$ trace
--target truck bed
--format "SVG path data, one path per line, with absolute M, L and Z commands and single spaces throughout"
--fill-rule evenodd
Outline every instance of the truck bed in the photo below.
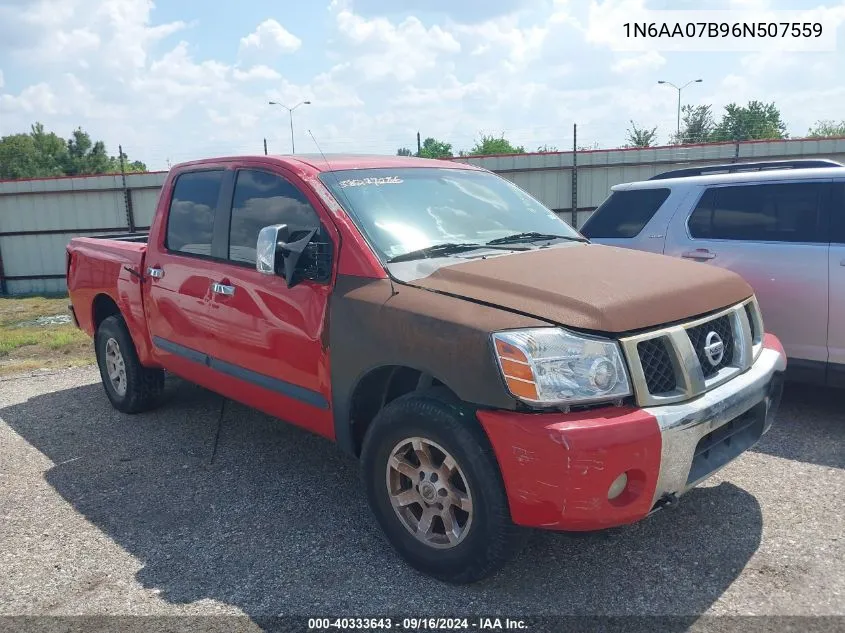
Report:
M 73 238 L 67 247 L 67 285 L 75 318 L 80 328 L 93 336 L 98 322 L 109 306 L 117 305 L 126 322 L 139 353 L 143 355 L 150 345 L 143 305 L 142 283 L 147 245 L 147 235 L 135 233 L 112 236 L 82 237 Z

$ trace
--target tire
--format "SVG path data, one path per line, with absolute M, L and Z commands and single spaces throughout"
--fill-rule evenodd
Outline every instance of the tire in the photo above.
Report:
M 522 545 L 527 532 L 512 523 L 507 500 L 498 466 L 488 440 L 474 418 L 460 406 L 429 393 L 413 393 L 396 399 L 381 410 L 368 429 L 362 448 L 362 477 L 370 506 L 386 538 L 409 564 L 420 571 L 443 581 L 463 584 L 477 581 L 499 569 Z M 437 465 L 447 453 L 457 466 L 444 484 L 445 470 Z M 419 530 L 427 514 L 434 514 L 428 536 L 420 537 L 412 533 L 411 529 Z M 387 466 L 398 450 L 404 473 Z M 406 493 L 399 504 L 416 497 L 414 502 L 394 510 L 393 501 L 401 493 Z M 427 467 L 418 457 L 420 449 L 431 458 L 431 467 Z M 450 537 L 447 532 L 446 513 L 452 528 Z M 438 469 L 440 476 L 434 479 L 431 472 Z M 419 438 L 415 446 L 412 438 Z M 455 499 L 460 499 L 460 509 Z
M 160 369 L 147 368 L 141 365 L 135 347 L 123 318 L 119 316 L 110 316 L 103 320 L 95 335 L 95 352 L 106 395 L 115 409 L 125 413 L 137 413 L 149 410 L 156 405 L 164 387 L 164 372 Z M 110 372 L 118 375 L 115 379 L 110 376 Z

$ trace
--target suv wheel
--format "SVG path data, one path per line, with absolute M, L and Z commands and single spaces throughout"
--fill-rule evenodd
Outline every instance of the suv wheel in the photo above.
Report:
M 112 316 L 103 320 L 95 334 L 95 352 L 102 380 L 107 396 L 114 407 L 123 413 L 138 413 L 154 407 L 164 387 L 164 373 L 162 369 L 147 368 L 141 365 L 125 322 L 120 316 Z
M 406 561 L 423 572 L 448 582 L 463 583 L 476 581 L 498 569 L 522 544 L 524 532 L 512 524 L 499 470 L 486 438 L 475 421 L 458 407 L 431 394 L 409 394 L 390 403 L 378 415 L 367 432 L 362 452 L 363 479 L 370 505 L 385 535 Z

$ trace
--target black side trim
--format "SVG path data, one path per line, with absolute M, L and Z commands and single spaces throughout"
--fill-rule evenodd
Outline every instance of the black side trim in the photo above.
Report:
M 301 401 L 312 406 L 322 409 L 329 409 L 329 403 L 321 394 L 299 386 L 267 376 L 209 356 L 203 353 L 167 340 L 160 337 L 153 337 L 153 344 L 163 350 L 185 358 L 196 363 L 205 365 L 218 372 Z
M 329 409 L 327 400 L 320 394 L 302 387 L 261 374 L 214 358 L 210 358 L 210 367 L 215 370 L 238 379 L 246 381 L 261 387 L 301 401 L 312 406 L 323 409 Z
M 820 361 L 814 361 L 802 359 L 796 359 L 790 358 L 787 363 L 786 380 L 790 382 L 794 382 L 824 385 L 826 382 L 826 377 L 827 363 Z
M 830 363 L 828 366 L 827 380 L 827 384 L 832 387 L 836 387 L 845 388 L 845 364 Z
M 172 342 L 162 338 L 154 336 L 152 340 L 155 346 L 165 351 L 188 359 L 194 362 L 208 366 L 209 364 L 209 357 L 205 354 Z

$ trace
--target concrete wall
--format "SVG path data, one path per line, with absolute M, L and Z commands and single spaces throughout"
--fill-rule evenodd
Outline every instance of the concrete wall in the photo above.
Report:
M 0 182 L 0 292 L 12 294 L 64 292 L 65 248 L 72 236 L 129 231 L 129 215 L 121 176 L 100 176 Z M 830 158 L 845 163 L 845 139 L 752 142 L 657 148 L 583 151 L 577 153 L 577 218 L 572 218 L 573 152 L 464 158 L 457 160 L 485 167 L 513 181 L 560 214 L 563 219 L 580 227 L 616 184 L 646 179 L 664 171 L 683 167 L 751 160 L 778 160 L 792 158 Z M 166 177 L 166 172 L 127 175 L 126 187 L 136 230 L 146 230 L 151 222 L 159 190 Z

